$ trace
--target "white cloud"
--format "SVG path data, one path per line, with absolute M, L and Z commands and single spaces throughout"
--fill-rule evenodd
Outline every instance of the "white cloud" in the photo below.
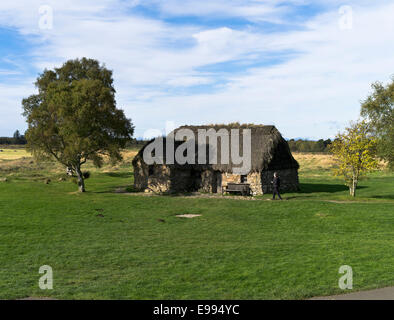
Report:
M 1 99 L 0 112 L 0 136 L 9 136 L 13 134 L 16 129 L 22 130 L 22 128 L 25 128 L 25 122 L 21 115 L 22 111 L 22 97 L 26 97 L 31 94 L 36 92 L 33 85 L 34 79 L 27 79 L 22 82 L 18 83 L 14 83 L 4 84 L 0 83 L 0 95 Z
M 184 87 L 199 85 L 205 85 L 213 83 L 213 79 L 208 77 L 194 76 L 178 76 L 180 77 L 176 77 L 173 79 L 168 80 L 167 83 L 169 86 Z
M 393 23 L 394 6 L 388 2 L 353 5 L 354 25 L 352 30 L 339 30 L 338 25 L 340 3 L 324 14 L 305 21 L 303 30 L 272 33 L 250 26 L 236 30 L 230 25 L 212 28 L 201 25 L 172 25 L 155 18 L 147 18 L 132 13 L 137 1 L 127 7 L 119 0 L 92 1 L 67 0 L 46 2 L 54 7 L 54 28 L 43 31 L 38 28 L 38 8 L 42 1 L 17 1 L 0 3 L 0 25 L 15 28 L 29 40 L 35 43 L 30 62 L 39 70 L 58 66 L 67 59 L 85 56 L 98 59 L 114 70 L 114 74 L 118 103 L 135 122 L 138 136 L 147 128 L 161 128 L 167 120 L 174 120 L 179 124 L 236 121 L 244 122 L 275 123 L 286 137 L 310 136 L 315 138 L 330 136 L 338 130 L 332 123 L 343 124 L 348 120 L 358 118 L 359 100 L 366 96 L 370 83 L 376 80 L 387 80 L 394 71 L 394 62 L 390 54 L 394 48 Z M 151 5 L 159 6 L 162 14 L 175 16 L 191 14 L 214 17 L 243 17 L 253 21 L 261 20 L 283 22 L 283 15 L 289 12 L 289 3 L 282 1 L 231 1 L 217 0 L 208 2 L 172 0 L 158 3 L 150 0 Z M 0 93 L 8 107 L 0 106 L 1 118 L 20 126 L 20 100 L 35 90 L 24 81 L 18 84 L 1 84 Z M 210 73 L 199 71 L 202 67 L 213 64 L 240 61 L 259 62 L 262 57 L 283 53 L 293 52 L 292 58 L 276 64 L 245 69 L 241 72 Z M 214 84 L 210 93 L 200 91 L 185 93 L 189 86 Z M 7 134 L 3 120 L 0 134 Z M 309 1 L 293 1 L 293 3 L 306 3 Z M 8 132 L 12 129 L 7 123 Z
M 21 73 L 22 72 L 12 70 L 8 70 L 4 69 L 5 70 L 0 69 L 0 76 L 5 76 L 20 75 Z
M 387 81 L 394 70 L 394 61 L 389 53 L 394 51 L 394 37 L 388 30 L 394 30 L 394 5 L 386 5 L 381 7 L 364 9 L 360 7 L 354 7 L 354 26 L 352 30 L 339 30 L 337 22 L 338 16 L 336 11 L 318 17 L 308 23 L 310 29 L 306 31 L 266 36 L 266 50 L 291 50 L 302 52 L 296 58 L 278 65 L 250 70 L 247 74 L 229 76 L 230 83 L 220 91 L 212 94 L 189 95 L 173 97 L 161 97 L 152 101 L 149 105 L 165 107 L 167 117 L 177 121 L 188 120 L 193 123 L 203 123 L 233 121 L 254 122 L 278 125 L 279 129 L 288 137 L 331 137 L 349 120 L 358 118 L 359 112 L 359 103 L 369 92 L 371 83 L 376 80 Z M 219 32 L 203 33 L 202 40 L 215 43 L 215 36 L 221 33 L 224 38 L 231 32 L 227 29 Z M 198 110 L 190 120 L 184 115 Z M 152 122 L 160 124 L 161 120 L 158 116 Z M 224 42 L 219 42 L 217 50 L 221 50 Z
M 220 0 L 210 1 L 188 0 L 167 0 L 165 1 L 150 1 L 150 3 L 156 4 L 164 15 L 173 16 L 195 16 L 223 18 L 228 17 L 239 17 L 251 20 L 259 19 L 260 20 L 276 22 L 280 21 L 280 16 L 288 11 L 288 7 L 283 4 L 289 1 L 279 0 L 266 0 L 262 1 L 248 0 Z M 291 1 L 289 2 L 300 3 L 300 1 Z

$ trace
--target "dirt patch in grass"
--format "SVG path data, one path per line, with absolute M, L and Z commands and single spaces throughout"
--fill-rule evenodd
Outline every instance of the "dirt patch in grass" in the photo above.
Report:
M 180 215 L 176 215 L 176 217 L 183 218 L 193 218 L 201 216 L 200 214 L 182 214 Z
M 324 200 L 327 202 L 333 203 L 344 204 L 359 203 L 369 203 L 366 201 L 354 201 L 338 200 Z
M 325 213 L 323 213 L 319 212 L 314 215 L 321 218 L 325 218 L 330 217 L 330 215 Z
M 116 188 L 114 191 L 114 193 L 127 193 L 126 188 L 122 187 L 118 187 L 120 188 Z

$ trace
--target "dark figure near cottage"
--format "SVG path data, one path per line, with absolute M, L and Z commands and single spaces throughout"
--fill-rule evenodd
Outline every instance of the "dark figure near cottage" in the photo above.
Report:
M 279 199 L 282 200 L 281 196 L 279 192 L 280 184 L 280 179 L 275 171 L 272 183 L 273 185 L 273 200 L 275 200 L 275 196 L 278 195 Z

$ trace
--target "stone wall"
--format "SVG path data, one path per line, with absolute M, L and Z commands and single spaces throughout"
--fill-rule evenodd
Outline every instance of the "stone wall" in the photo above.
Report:
M 170 169 L 166 166 L 162 165 L 151 165 L 153 166 L 149 166 L 149 174 L 147 178 L 147 191 L 151 191 L 157 193 L 164 193 L 169 192 L 169 191 L 171 187 L 171 173 Z
M 138 161 L 136 165 L 132 167 L 134 167 L 134 187 L 136 190 L 143 191 L 148 188 L 148 166 L 145 165 L 140 162 L 142 161 Z
M 200 186 L 199 191 L 210 193 L 211 193 L 215 192 L 214 187 L 215 184 L 214 179 L 216 179 L 216 175 L 215 175 L 214 171 L 210 170 L 206 170 L 201 172 L 201 182 Z
M 135 167 L 134 165 L 134 186 L 136 190 L 148 192 L 153 192 L 160 193 L 169 191 L 171 186 L 171 175 L 170 168 L 166 166 L 162 165 L 147 165 L 139 161 Z
M 159 193 L 182 192 L 199 191 L 211 193 L 221 192 L 221 187 L 225 187 L 229 183 L 241 183 L 241 176 L 230 173 L 222 173 L 211 170 L 199 171 L 195 171 L 188 169 L 171 168 L 164 165 L 155 165 L 151 166 L 143 165 L 137 165 L 134 169 L 134 185 L 137 190 Z M 261 172 L 253 172 L 247 175 L 247 182 L 250 186 L 252 195 L 259 195 L 272 192 L 272 182 L 274 170 L 269 170 Z M 295 191 L 299 190 L 298 172 L 297 169 L 275 170 L 277 171 L 281 181 L 280 191 Z
M 261 181 L 261 176 L 260 172 L 251 172 L 253 173 L 249 173 L 247 177 L 247 183 L 251 184 L 250 185 L 251 193 L 253 195 L 262 195 L 263 193 Z
M 134 168 L 134 186 L 136 190 L 147 192 L 162 193 L 183 192 L 196 191 L 200 185 L 199 179 L 201 180 L 200 176 L 195 174 L 192 170 L 182 169 L 175 169 L 165 165 L 156 164 L 152 165 L 142 165 L 138 164 Z
M 222 186 L 227 186 L 228 183 L 240 183 L 241 181 L 241 176 L 239 175 L 234 174 L 230 173 L 222 173 Z
M 260 173 L 256 172 L 252 172 L 247 175 L 245 184 L 246 183 L 250 184 L 251 194 L 254 195 L 261 195 L 262 193 L 261 178 Z M 234 174 L 230 173 L 222 173 L 222 186 L 224 187 L 228 185 L 228 183 L 241 183 L 241 175 Z

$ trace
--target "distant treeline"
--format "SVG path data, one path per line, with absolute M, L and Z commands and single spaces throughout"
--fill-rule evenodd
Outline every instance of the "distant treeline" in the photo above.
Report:
M 291 139 L 287 141 L 292 152 L 328 152 L 328 146 L 333 142 L 329 139 L 325 140 L 321 139 L 316 141 L 308 140 L 296 139 L 298 140 L 292 139 Z M 127 147 L 132 147 L 132 148 L 136 147 L 139 148 L 146 144 L 149 140 L 141 140 L 133 139 L 128 145 Z
M 132 139 L 131 140 L 131 141 L 126 144 L 126 147 L 129 148 L 138 148 L 138 149 L 143 147 L 149 140 L 138 140 L 134 138 Z
M 0 137 L 0 145 L 23 145 L 27 143 L 27 142 L 24 136 L 20 134 L 19 130 L 16 130 L 13 136 L 14 137 Z
M 299 140 L 291 139 L 288 142 L 291 152 L 328 152 L 328 146 L 333 142 L 329 139 L 325 140 L 321 139 L 317 141 L 307 140 L 297 139 Z
M 297 140 L 291 138 L 288 142 L 291 152 L 328 152 L 328 146 L 333 142 L 329 139 L 325 140 L 321 139 L 317 141 L 297 139 Z M 27 143 L 25 136 L 20 134 L 20 133 L 17 129 L 12 137 L 0 137 L 0 145 L 23 145 Z M 127 145 L 128 148 L 140 148 L 150 140 L 145 140 L 137 139 L 133 138 Z

